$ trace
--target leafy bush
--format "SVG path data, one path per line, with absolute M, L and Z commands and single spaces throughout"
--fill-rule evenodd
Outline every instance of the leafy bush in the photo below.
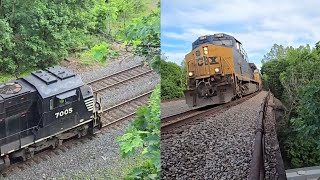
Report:
M 150 98 L 149 106 L 144 106 L 139 108 L 136 113 L 137 117 L 130 125 L 123 136 L 117 138 L 117 142 L 120 146 L 120 152 L 123 158 L 130 156 L 135 153 L 138 148 L 145 159 L 145 161 L 143 165 L 134 169 L 131 173 L 129 173 L 126 179 L 160 179 L 160 115 L 160 86 L 158 85 L 154 90 Z
M 109 44 L 105 42 L 101 42 L 101 43 L 94 46 L 88 51 L 85 52 L 80 54 L 81 59 L 84 64 L 90 64 L 93 62 L 97 62 L 104 63 L 108 62 L 112 57 L 120 56 L 119 55 L 118 51 L 112 50 L 109 48 L 110 46 Z
M 185 82 L 186 75 L 184 71 L 183 72 L 183 68 L 172 62 L 167 62 L 163 60 L 160 61 L 161 71 L 160 69 L 161 75 L 161 97 L 163 100 L 183 97 L 185 88 Z
M 95 47 L 91 48 L 92 57 L 96 60 L 100 62 L 106 62 L 107 58 L 107 54 L 108 55 L 110 50 L 109 49 L 109 45 L 106 43 L 102 43 L 104 44 L 93 46 Z

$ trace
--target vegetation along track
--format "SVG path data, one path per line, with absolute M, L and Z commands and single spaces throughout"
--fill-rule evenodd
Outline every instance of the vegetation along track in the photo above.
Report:
M 253 97 L 259 93 L 260 92 L 257 92 L 250 95 L 243 97 L 243 98 L 232 101 L 230 103 L 222 104 L 217 106 L 211 107 L 213 106 L 205 107 L 207 109 L 202 108 L 194 109 L 177 114 L 171 116 L 165 117 L 161 119 L 161 132 L 164 133 L 169 132 L 170 130 L 175 128 L 192 122 L 197 119 L 199 119 L 202 117 L 217 113 L 223 110 L 239 104 Z
M 129 81 L 142 76 L 149 74 L 153 72 L 151 69 L 144 67 L 144 65 L 142 64 L 138 64 L 138 65 L 119 71 L 110 75 L 105 76 L 86 83 L 92 87 L 94 92 L 97 93 L 115 86 Z
M 147 105 L 149 97 L 153 91 L 149 91 L 110 107 L 101 110 L 102 124 L 101 134 L 103 134 L 112 126 L 116 126 L 117 123 L 125 122 L 134 116 L 136 111 L 139 106 Z M 5 170 L 1 174 L 5 177 L 21 169 L 31 168 L 34 164 L 38 164 L 42 161 L 46 161 L 52 157 L 56 156 L 68 151 L 70 149 L 74 148 L 91 140 L 97 138 L 96 136 L 88 135 L 79 139 L 73 138 L 65 142 L 60 146 L 55 149 L 47 149 L 41 152 L 34 155 L 34 157 L 24 162 L 19 161 L 11 165 Z M 87 83 L 92 86 L 93 90 L 97 93 L 101 91 L 136 78 L 143 76 L 143 75 L 151 73 L 153 71 L 146 68 L 141 64 L 134 66 L 129 68 L 115 73 L 95 80 Z

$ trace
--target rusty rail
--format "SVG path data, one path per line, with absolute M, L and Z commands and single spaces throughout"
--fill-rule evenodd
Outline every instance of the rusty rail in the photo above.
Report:
M 249 174 L 249 178 L 247 179 L 254 180 L 263 180 L 265 175 L 264 158 L 265 151 L 264 136 L 264 121 L 268 105 L 268 103 L 270 96 L 270 91 L 269 91 L 266 96 L 263 100 L 259 113 L 259 115 L 257 121 L 257 126 L 255 134 L 254 149 L 251 164 L 250 163 L 251 170 Z

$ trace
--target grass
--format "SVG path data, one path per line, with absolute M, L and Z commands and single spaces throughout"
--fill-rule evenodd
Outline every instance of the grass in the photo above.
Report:
M 103 167 L 102 167 L 93 172 L 89 173 L 83 173 L 71 174 L 61 177 L 58 178 L 58 180 L 68 180 L 66 179 L 80 180 L 123 180 L 129 172 L 135 168 L 143 163 L 143 157 L 139 154 L 137 154 L 132 157 L 124 159 L 119 160 L 117 163 L 113 164 L 112 168 L 105 169 L 107 168 Z

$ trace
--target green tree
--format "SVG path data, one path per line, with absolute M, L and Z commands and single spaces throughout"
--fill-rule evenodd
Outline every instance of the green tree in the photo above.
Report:
M 318 51 L 318 44 L 316 44 L 316 48 L 312 48 L 308 45 L 296 48 L 288 47 L 284 48 L 277 45 L 273 47 L 272 53 L 268 53 L 266 60 L 263 63 L 261 70 L 264 84 L 268 86 L 277 98 L 281 99 L 284 104 L 286 105 L 287 109 L 285 118 L 289 120 L 288 128 L 279 133 L 285 135 L 280 137 L 280 141 L 284 143 L 285 155 L 289 160 L 292 167 L 310 166 L 319 165 L 320 145 L 319 147 L 320 130 L 318 130 L 320 123 L 317 119 L 319 119 L 319 84 L 320 73 L 318 69 L 320 66 L 320 57 Z
M 299 90 L 298 94 L 299 102 L 297 110 L 297 117 L 290 119 L 291 127 L 290 125 L 291 130 L 286 143 L 286 151 L 291 163 L 295 168 L 299 167 L 303 167 L 314 166 L 319 165 L 320 159 L 320 127 L 319 129 L 320 119 L 320 81 L 318 80 L 313 80 L 304 87 Z
M 0 70 L 11 73 L 14 72 L 20 73 L 29 68 L 38 67 L 42 68 L 56 63 L 67 56 L 69 48 L 73 47 L 72 34 L 82 34 L 86 33 L 87 29 L 90 25 L 90 21 L 83 12 L 89 11 L 88 9 L 92 7 L 93 3 L 89 1 L 74 0 L 66 1 L 61 1 L 41 0 L 33 1 L 1 0 L 2 5 L 0 17 L 1 21 L 8 22 L 5 24 L 7 31 L 11 31 L 11 41 L 13 45 L 2 50 L 0 64 L 3 68 Z
M 149 106 L 144 106 L 139 108 L 136 113 L 137 117 L 130 125 L 126 130 L 125 134 L 117 138 L 117 141 L 120 146 L 120 152 L 123 158 L 130 156 L 138 149 L 141 150 L 141 154 L 145 157 L 144 162 L 141 166 L 134 168 L 132 172 L 128 175 L 126 179 L 160 179 L 160 168 L 161 170 L 160 161 L 160 87 L 158 84 L 155 89 L 150 98 Z
M 274 44 L 269 52 L 265 55 L 264 56 L 262 60 L 262 63 L 273 60 L 277 59 L 281 59 L 281 58 L 286 56 L 287 50 L 288 52 L 289 47 L 286 47 L 286 48 L 281 45 L 275 44 Z
M 185 89 L 186 76 L 183 72 L 183 68 L 172 62 L 166 62 L 165 60 L 161 60 L 160 62 L 161 70 L 160 69 L 161 75 L 161 97 L 163 100 L 166 99 L 178 98 L 183 96 L 184 94 L 183 92 Z
M 6 71 L 11 72 L 15 70 L 16 68 L 15 64 L 9 56 L 8 52 L 12 51 L 14 44 L 12 41 L 13 36 L 11 27 L 10 27 L 8 22 L 4 19 L 0 19 L 0 72 Z
M 160 53 L 160 6 L 158 6 L 156 10 L 150 14 L 144 16 L 140 18 L 133 19 L 131 24 L 124 30 L 122 37 L 125 41 L 125 45 L 132 45 L 134 49 L 136 54 L 146 57 L 149 64 L 158 64 L 154 67 L 159 67 Z

